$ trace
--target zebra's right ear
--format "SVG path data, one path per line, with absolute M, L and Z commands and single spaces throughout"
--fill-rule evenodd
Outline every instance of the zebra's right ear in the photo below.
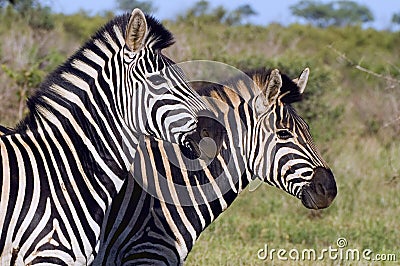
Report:
M 303 93 L 307 84 L 310 71 L 309 68 L 305 68 L 302 72 L 299 77 L 293 80 L 294 83 L 296 83 L 299 89 L 300 94 L 304 94 Z
M 147 24 L 146 19 L 144 14 L 140 9 L 136 8 L 132 11 L 126 32 L 125 42 L 127 47 L 133 52 L 136 52 L 141 49 L 144 45 L 144 40 L 146 36 L 147 30 Z

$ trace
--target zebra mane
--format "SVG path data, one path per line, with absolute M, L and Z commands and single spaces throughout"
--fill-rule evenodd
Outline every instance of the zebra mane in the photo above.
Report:
M 0 136 L 6 135 L 12 133 L 12 129 L 4 126 L 0 125 Z
M 157 50 L 161 50 L 170 46 L 175 42 L 174 38 L 172 33 L 165 28 L 160 22 L 159 20 L 150 15 L 146 14 L 146 20 L 149 31 L 146 39 L 146 43 L 152 43 L 152 47 Z
M 268 80 L 271 73 L 272 69 L 259 68 L 261 69 L 257 69 L 244 72 L 245 75 L 239 75 L 230 79 L 229 79 L 221 84 L 208 83 L 208 85 L 201 87 L 197 86 L 196 91 L 201 95 L 208 96 L 212 96 L 212 92 L 217 93 L 219 98 L 230 104 L 230 97 L 226 94 L 225 87 L 232 88 L 240 94 L 244 90 L 248 90 L 250 94 L 254 94 L 251 88 L 257 87 L 258 90 L 267 86 Z M 302 99 L 302 95 L 299 90 L 298 86 L 285 74 L 281 73 L 282 81 L 282 87 L 279 93 L 284 96 L 280 98 L 283 103 L 289 104 L 303 100 Z
M 29 114 L 16 125 L 16 130 L 20 132 L 24 131 L 28 127 L 32 129 L 35 128 L 34 118 L 39 106 L 45 107 L 47 105 L 43 100 L 44 96 L 58 97 L 61 103 L 63 101 L 60 96 L 56 96 L 50 88 L 53 84 L 60 84 L 78 93 L 77 90 L 61 77 L 62 74 L 67 72 L 71 73 L 75 73 L 79 70 L 74 69 L 71 65 L 74 60 L 80 60 L 84 62 L 88 62 L 83 52 L 86 50 L 92 50 L 99 54 L 103 54 L 103 52 L 96 46 L 95 41 L 100 41 L 106 45 L 110 51 L 114 51 L 106 36 L 109 36 L 121 50 L 125 44 L 121 42 L 120 33 L 125 39 L 126 31 L 129 21 L 131 15 L 127 13 L 123 15 L 118 16 L 111 20 L 102 27 L 84 44 L 71 56 L 46 77 L 37 90 L 28 98 L 27 103 Z M 146 20 L 148 28 L 148 33 L 146 37 L 145 44 L 155 50 L 160 50 L 168 47 L 174 43 L 174 39 L 172 33 L 165 28 L 159 21 L 150 15 L 146 15 Z M 77 75 L 89 83 L 92 78 L 81 72 Z M 116 28 L 119 29 L 119 34 L 116 33 Z

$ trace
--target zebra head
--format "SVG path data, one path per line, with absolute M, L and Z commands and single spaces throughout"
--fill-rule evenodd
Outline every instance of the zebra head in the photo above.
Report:
M 337 194 L 337 189 L 333 174 L 314 145 L 307 123 L 299 116 L 290 104 L 301 99 L 308 80 L 309 71 L 307 67 L 296 80 L 292 80 L 285 75 L 281 75 L 277 69 L 271 71 L 268 77 L 265 77 L 263 82 L 256 78 L 257 87 L 261 85 L 261 92 L 256 98 L 254 105 L 256 116 L 256 133 L 253 153 L 254 157 L 252 161 L 255 174 L 269 184 L 277 187 L 299 198 L 306 208 L 319 209 L 328 207 Z
M 150 16 L 144 15 L 142 11 L 135 8 L 129 18 L 125 33 L 125 44 L 123 50 L 123 66 L 120 80 L 123 84 L 118 88 L 126 91 L 115 93 L 120 96 L 117 98 L 118 108 L 127 124 L 135 131 L 141 134 L 153 136 L 160 139 L 186 146 L 197 152 L 199 151 L 199 143 L 203 137 L 208 137 L 207 128 L 217 123 L 207 105 L 189 85 L 183 72 L 174 62 L 162 54 L 162 49 L 166 48 L 174 42 L 172 34 L 167 30 L 156 20 Z M 216 145 L 221 146 L 222 140 Z

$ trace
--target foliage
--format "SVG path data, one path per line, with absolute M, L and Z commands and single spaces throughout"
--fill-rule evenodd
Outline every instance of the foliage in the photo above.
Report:
M 151 13 L 156 11 L 157 10 L 155 6 L 153 5 L 152 1 L 148 0 L 143 1 L 139 0 L 116 0 L 117 4 L 119 10 L 129 12 L 133 10 L 135 8 L 140 8 L 143 12 L 147 13 Z
M 24 88 L 33 88 L 38 87 L 42 80 L 43 74 L 38 68 L 38 64 L 36 64 L 28 69 L 16 70 L 10 68 L 5 65 L 1 66 L 2 70 L 11 78 L 15 81 L 18 86 Z
M 257 14 L 257 12 L 248 4 L 244 4 L 239 6 L 232 11 L 229 11 L 220 5 L 212 9 L 209 2 L 206 0 L 201 0 L 196 3 L 183 14 L 178 17 L 178 21 L 193 23 L 193 21 L 201 21 L 201 23 L 217 23 L 229 25 L 239 25 L 244 23 L 248 18 Z
M 249 4 L 245 4 L 238 7 L 230 13 L 228 15 L 225 19 L 225 23 L 228 25 L 237 25 L 242 24 L 243 21 L 251 16 L 253 16 L 257 14 L 257 13 Z
M 64 15 L 60 14 L 57 18 L 63 29 L 67 34 L 76 39 L 80 41 L 86 40 L 99 29 L 99 27 L 106 23 L 109 18 L 113 17 L 112 13 L 108 14 L 108 17 L 101 16 L 99 15 L 91 16 L 85 11 L 82 10 L 72 15 Z
M 39 0 L 12 0 L 7 1 L 3 0 L 0 3 L 0 7 L 6 7 L 10 13 L 10 8 L 12 9 L 24 19 L 27 21 L 30 26 L 36 29 L 40 29 L 49 30 L 54 27 L 54 23 L 50 7 L 41 5 Z M 8 1 L 8 7 L 6 3 L 7 3 Z
M 315 25 L 320 27 L 335 26 L 340 26 L 360 24 L 373 21 L 373 16 L 370 10 L 366 6 L 360 5 L 353 1 L 334 1 L 327 3 L 322 3 L 311 0 L 303 0 L 298 3 L 290 7 L 293 15 L 304 18 L 311 23 Z
M 38 87 L 42 80 L 43 74 L 38 68 L 38 64 L 32 66 L 28 69 L 16 70 L 10 68 L 5 65 L 1 66 L 2 70 L 15 82 L 19 89 L 16 94 L 18 98 L 19 103 L 18 114 L 18 119 L 22 119 L 24 112 L 24 105 L 25 101 L 28 97 L 32 89 Z
M 49 7 L 44 7 L 40 5 L 34 9 L 30 10 L 25 13 L 22 13 L 22 15 L 27 17 L 27 21 L 28 20 L 31 27 L 39 29 L 49 30 L 53 28 L 54 28 L 54 24 L 53 17 L 52 15 Z
M 400 12 L 398 13 L 393 14 L 392 19 L 391 18 L 392 23 L 396 24 L 400 24 Z

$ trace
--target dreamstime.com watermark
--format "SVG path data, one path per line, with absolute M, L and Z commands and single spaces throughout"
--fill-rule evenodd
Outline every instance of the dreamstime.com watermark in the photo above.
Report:
M 349 248 L 348 245 L 347 238 L 337 238 L 336 245 L 321 249 L 304 249 L 300 250 L 295 248 L 289 250 L 280 248 L 279 249 L 271 248 L 266 243 L 263 248 L 258 250 L 257 255 L 258 259 L 262 260 L 277 261 L 275 260 L 286 261 L 321 261 L 325 260 L 340 261 L 369 261 L 367 262 L 379 261 L 396 262 L 398 258 L 396 254 L 392 253 L 376 253 L 371 249 L 368 248 L 364 249 Z

